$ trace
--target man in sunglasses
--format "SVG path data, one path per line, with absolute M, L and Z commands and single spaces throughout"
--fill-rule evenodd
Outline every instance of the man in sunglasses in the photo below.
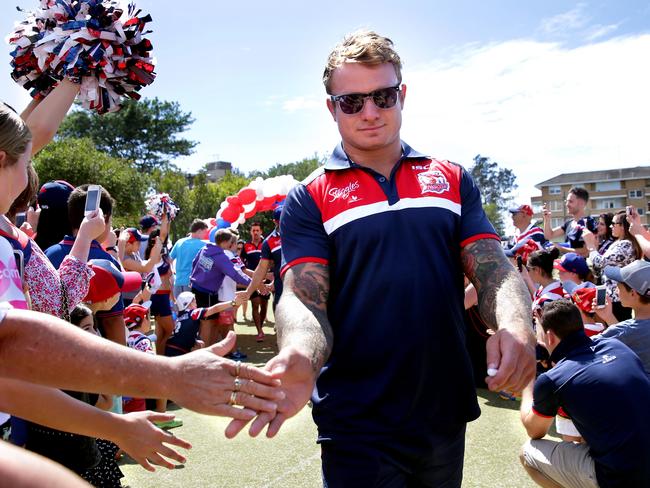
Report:
M 286 418 L 296 414 L 311 397 L 321 445 L 324 483 L 327 487 L 422 486 L 461 486 L 466 422 L 479 416 L 470 358 L 465 348 L 463 312 L 463 272 L 476 286 L 481 317 L 497 332 L 487 342 L 487 363 L 492 375 L 486 379 L 489 389 L 520 391 L 535 375 L 534 339 L 530 325 L 530 297 L 520 276 L 505 258 L 498 237 L 482 210 L 479 191 L 465 169 L 447 161 L 438 161 L 415 151 L 399 138 L 406 88 L 401 82 L 401 61 L 390 40 L 368 30 L 351 34 L 331 52 L 323 79 L 328 95 L 327 106 L 343 139 L 325 165 L 292 190 L 287 198 L 281 220 L 284 292 L 275 313 L 280 353 L 265 366 L 280 378 L 287 397 L 279 403 L 276 417 L 261 413 L 249 430 L 255 436 L 268 423 L 267 436 L 274 436 Z M 227 436 L 234 436 L 244 425 L 236 421 L 227 428 Z

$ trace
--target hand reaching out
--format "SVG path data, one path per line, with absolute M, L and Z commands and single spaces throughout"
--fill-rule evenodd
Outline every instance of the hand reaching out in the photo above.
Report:
M 249 434 L 255 438 L 268 424 L 267 437 L 274 437 L 287 419 L 297 414 L 306 404 L 310 398 L 315 384 L 315 376 L 310 358 L 293 347 L 286 347 L 281 350 L 279 354 L 266 364 L 265 369 L 271 372 L 272 376 L 282 382 L 281 389 L 286 397 L 278 402 L 277 412 L 261 412 L 254 420 L 249 430 Z M 234 419 L 227 427 L 225 433 L 226 437 L 233 438 L 248 424 L 249 420 L 240 420 Z
M 175 364 L 176 373 L 170 380 L 168 397 L 180 405 L 200 413 L 224 416 L 250 421 L 260 412 L 270 412 L 274 417 L 279 403 L 285 396 L 280 386 L 280 382 L 268 371 L 257 368 L 247 363 L 238 363 L 222 357 L 234 348 L 236 337 L 233 332 L 229 332 L 226 338 L 217 344 L 171 359 Z
M 246 302 L 248 299 L 248 295 L 246 291 L 240 291 L 235 293 L 235 297 L 234 302 L 235 302 L 235 306 L 239 306 Z
M 36 231 L 40 217 L 41 209 L 38 205 L 35 210 L 31 205 L 26 212 L 26 223 L 28 223 L 34 231 Z
M 166 444 L 172 445 L 188 449 L 192 447 L 190 443 L 172 434 L 157 427 L 153 422 L 158 421 L 169 421 L 174 419 L 174 414 L 159 413 L 144 411 L 114 416 L 120 420 L 114 430 L 115 434 L 111 440 L 128 454 L 148 471 L 156 471 L 152 464 L 153 463 L 173 470 L 174 466 L 168 459 L 174 460 L 180 463 L 185 463 L 186 459 L 177 451 Z
M 502 327 L 492 336 L 488 340 L 486 345 L 487 355 L 487 369 L 498 369 L 497 375 L 486 377 L 486 382 L 490 390 L 497 391 L 506 389 L 512 391 L 520 391 L 534 378 L 536 369 L 535 358 L 535 348 L 536 340 L 531 330 L 517 333 Z

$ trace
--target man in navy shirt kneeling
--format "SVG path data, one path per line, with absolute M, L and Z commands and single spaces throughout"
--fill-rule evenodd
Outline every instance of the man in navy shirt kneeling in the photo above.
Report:
M 564 299 L 549 303 L 544 307 L 538 332 L 550 353 L 554 367 L 524 389 L 521 407 L 521 419 L 531 439 L 523 446 L 521 461 L 531 478 L 542 487 L 622 487 L 629 488 L 650 486 L 650 423 L 646 420 L 650 408 L 650 382 L 638 357 L 626 345 L 615 339 L 592 340 L 586 336 L 578 309 L 569 301 Z M 543 439 L 560 407 L 569 415 L 583 438 L 585 443 L 561 442 Z

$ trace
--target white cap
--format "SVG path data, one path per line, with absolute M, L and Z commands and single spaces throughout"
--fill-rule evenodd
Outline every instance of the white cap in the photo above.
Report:
M 176 304 L 179 311 L 184 311 L 192 302 L 195 298 L 194 293 L 187 291 L 180 293 L 176 300 Z

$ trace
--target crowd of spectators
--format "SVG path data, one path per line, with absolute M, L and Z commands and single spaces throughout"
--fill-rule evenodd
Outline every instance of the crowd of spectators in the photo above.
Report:
M 585 188 L 572 188 L 566 201 L 567 211 L 573 217 L 562 226 L 552 229 L 550 225 L 550 212 L 544 209 L 544 239 L 534 241 L 534 245 L 524 245 L 537 234 L 533 224 L 521 224 L 531 214 L 526 205 L 512 209 L 513 222 L 519 233 L 506 251 L 520 270 L 532 296 L 531 325 L 537 332 L 538 375 L 536 379 L 516 396 L 521 399 L 521 419 L 531 439 L 522 449 L 521 462 L 532 479 L 542 487 L 635 487 L 650 486 L 650 431 L 646 416 L 650 405 L 650 264 L 647 244 L 650 233 L 642 226 L 636 209 L 629 207 L 614 214 L 602 214 L 594 220 L 584 211 L 590 196 Z M 555 421 L 556 432 L 563 440 L 544 439 Z M 565 239 L 555 243 L 548 239 Z
M 283 395 L 269 373 L 241 363 L 245 356 L 234 351 L 234 309 L 248 300 L 253 291 L 235 291 L 235 281 L 248 286 L 256 269 L 245 269 L 237 254 L 237 236 L 234 230 L 220 229 L 213 244 L 207 241 L 207 223 L 197 220 L 190 225 L 188 236 L 171 245 L 169 215 L 145 215 L 136 226 L 118 229 L 111 224 L 116 201 L 102 187 L 97 210 L 87 211 L 88 184 L 75 187 L 64 181 L 50 181 L 41 186 L 30 159 L 48 140 L 42 126 L 30 126 L 28 118 L 36 112 L 56 128 L 75 97 L 60 98 L 70 87 L 64 82 L 52 97 L 32 105 L 20 116 L 5 104 L 0 104 L 0 247 L 1 255 L 0 318 L 2 322 L 0 376 L 0 413 L 1 438 L 27 450 L 21 453 L 0 442 L 0 457 L 13 461 L 3 467 L 1 477 L 12 487 L 25 480 L 25 474 L 15 468 L 41 462 L 26 454 L 28 450 L 57 462 L 95 486 L 121 486 L 122 474 L 116 461 L 125 452 L 150 471 L 154 464 L 170 468 L 186 459 L 172 447 L 190 448 L 189 443 L 167 431 L 183 423 L 166 411 L 167 397 L 194 410 L 248 420 L 259 411 L 275 411 L 275 402 Z M 220 279 L 206 285 L 200 278 L 214 248 L 221 252 Z M 44 469 L 42 480 L 65 480 L 61 486 L 75 486 L 75 481 L 59 471 Z M 217 319 L 215 327 L 199 332 L 199 322 L 206 318 Z M 31 350 L 40 360 L 11 354 L 17 350 Z M 259 283 L 259 291 L 267 296 L 273 288 Z M 209 288 L 189 287 L 198 281 Z M 263 259 L 265 272 L 271 269 Z

